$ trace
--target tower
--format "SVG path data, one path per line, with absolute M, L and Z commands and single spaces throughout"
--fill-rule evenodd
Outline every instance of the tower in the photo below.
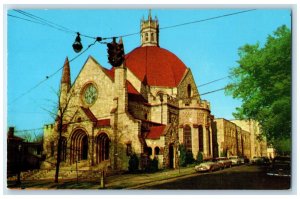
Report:
M 159 26 L 157 16 L 153 21 L 151 14 L 151 10 L 150 10 L 148 15 L 148 19 L 146 20 L 142 19 L 141 22 L 141 45 L 142 47 L 147 46 L 159 46 Z
M 66 57 L 63 67 L 62 78 L 61 77 L 60 94 L 60 106 L 65 106 L 66 104 L 67 96 L 71 86 L 70 69 L 68 57 Z

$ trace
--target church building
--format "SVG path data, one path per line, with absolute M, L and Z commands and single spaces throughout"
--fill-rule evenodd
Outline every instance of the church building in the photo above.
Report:
M 143 167 L 144 160 L 157 158 L 160 168 L 177 168 L 179 163 L 179 145 L 183 145 L 187 151 L 191 151 L 195 159 L 200 151 L 205 159 L 213 156 L 213 136 L 212 125 L 214 117 L 211 113 L 209 102 L 202 100 L 194 80 L 192 72 L 176 55 L 159 45 L 159 24 L 157 18 L 153 19 L 150 13 L 146 20 L 141 20 L 140 33 L 141 45 L 125 55 L 125 60 L 121 66 L 106 69 L 91 56 L 87 59 L 75 81 L 71 83 L 69 62 L 66 58 L 63 69 L 60 88 L 59 113 L 62 117 L 61 140 L 61 162 L 66 165 L 72 165 L 78 161 L 83 162 L 89 167 L 99 167 L 106 165 L 114 170 L 128 170 L 129 157 L 135 153 L 139 158 L 141 167 Z M 44 125 L 44 151 L 48 161 L 55 163 L 57 152 L 59 117 L 54 124 Z

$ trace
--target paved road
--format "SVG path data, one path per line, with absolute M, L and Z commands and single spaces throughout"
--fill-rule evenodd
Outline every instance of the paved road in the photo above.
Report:
M 154 185 L 146 185 L 142 187 L 139 187 L 139 189 L 166 189 L 179 190 L 185 189 L 191 190 L 216 189 L 220 190 L 224 189 L 226 190 L 230 189 L 257 190 L 281 190 L 290 188 L 290 178 L 285 177 L 281 177 L 267 176 L 264 168 L 256 166 L 250 165 L 245 165 L 229 168 L 224 170 L 218 171 L 211 173 L 196 173 L 195 175 L 182 179 L 175 180 Z

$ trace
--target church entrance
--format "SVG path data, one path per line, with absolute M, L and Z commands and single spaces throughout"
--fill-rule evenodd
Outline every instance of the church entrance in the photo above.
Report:
M 77 161 L 83 160 L 87 160 L 88 156 L 88 137 L 85 131 L 78 129 L 73 133 L 71 137 L 70 154 L 70 163 L 72 164 L 76 162 Z
M 169 168 L 174 168 L 174 144 L 173 143 L 169 145 Z
M 96 143 L 96 164 L 98 164 L 103 161 L 109 159 L 109 145 L 110 141 L 106 133 L 102 133 L 97 136 L 95 141 Z

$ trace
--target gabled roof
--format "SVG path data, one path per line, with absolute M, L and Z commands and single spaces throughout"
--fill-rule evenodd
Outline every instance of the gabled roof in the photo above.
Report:
M 113 67 L 110 69 L 103 68 L 103 71 L 113 80 L 114 80 L 115 72 L 115 67 Z
M 89 119 L 93 122 L 97 122 L 97 118 L 95 116 L 91 111 L 89 108 L 81 107 L 81 108 Z
M 133 94 L 140 95 L 140 94 L 133 86 L 128 80 L 126 80 L 127 92 L 131 94 Z
M 146 138 L 147 139 L 159 139 L 161 135 L 162 136 L 164 133 L 164 132 L 166 125 L 161 125 L 159 126 L 154 126 L 150 127 L 150 131 L 147 133 Z
M 95 122 L 95 127 L 99 127 L 110 126 L 110 119 L 100 119 L 99 121 L 91 111 L 89 108 L 81 107 L 81 108 L 89 119 L 93 122 Z

